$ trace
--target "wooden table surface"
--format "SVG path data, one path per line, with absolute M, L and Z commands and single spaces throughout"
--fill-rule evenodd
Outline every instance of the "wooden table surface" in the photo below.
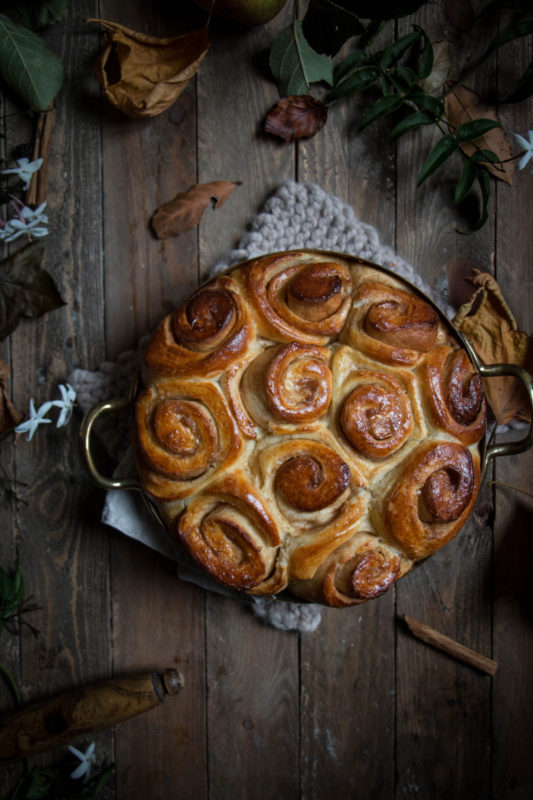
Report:
M 173 563 L 100 523 L 103 493 L 89 481 L 78 451 L 79 413 L 63 432 L 44 425 L 32 440 L 1 441 L 2 466 L 17 482 L 19 500 L 2 504 L 1 564 L 10 571 L 18 560 L 28 589 L 42 608 L 31 616 L 40 637 L 24 629 L 18 638 L 1 633 L 1 660 L 14 674 L 26 702 L 115 675 L 175 666 L 184 674 L 185 690 L 157 709 L 79 742 L 96 741 L 98 758 L 115 762 L 117 772 L 102 797 L 159 800 L 250 800 L 439 798 L 532 798 L 533 792 L 532 726 L 533 700 L 532 503 L 526 495 L 487 484 L 491 477 L 531 490 L 533 452 L 497 461 L 478 498 L 492 509 L 485 525 L 470 521 L 456 539 L 378 600 L 347 610 L 326 609 L 316 632 L 298 635 L 262 625 L 245 605 L 177 580 Z M 24 321 L 0 347 L 0 356 L 12 366 L 12 397 L 19 408 L 50 398 L 75 367 L 93 369 L 129 348 L 207 275 L 211 266 L 235 245 L 270 193 L 286 178 L 315 182 L 347 203 L 434 286 L 457 255 L 473 259 L 495 273 L 521 328 L 531 331 L 533 302 L 531 217 L 533 182 L 529 169 L 516 173 L 512 188 L 500 183 L 494 188 L 488 225 L 471 237 L 455 230 L 463 223 L 451 199 L 457 163 L 416 191 L 416 174 L 435 137 L 432 129 L 389 142 L 390 119 L 356 133 L 357 120 L 370 101 L 360 95 L 332 108 L 327 126 L 314 138 L 293 146 L 263 134 L 262 121 L 279 96 L 265 64 L 272 38 L 290 19 L 289 7 L 268 25 L 248 30 L 214 19 L 210 50 L 196 77 L 171 109 L 153 119 L 128 119 L 101 99 L 92 64 L 104 45 L 101 32 L 87 17 L 110 19 L 158 36 L 180 32 L 180 10 L 190 26 L 205 18 L 188 3 L 146 3 L 121 0 L 71 1 L 65 19 L 47 33 L 47 42 L 63 59 L 66 80 L 59 96 L 49 159 L 48 204 L 50 228 L 45 261 L 67 305 L 39 319 Z M 195 182 L 241 180 L 223 207 L 207 211 L 199 227 L 179 237 L 158 242 L 147 225 L 155 207 Z M 413 639 L 400 622 L 407 613 L 500 663 L 493 679 Z M 500 51 L 472 80 L 472 86 L 488 96 L 510 74 L 521 74 L 531 59 L 531 37 Z M 397 36 L 418 20 L 436 41 L 447 37 L 462 59 L 466 46 L 438 3 L 397 24 Z M 533 109 L 529 101 L 500 108 L 504 130 L 527 135 Z M 5 117 L 5 158 L 20 139 L 19 117 Z M 3 790 L 14 782 L 19 766 L 3 770 Z M 64 752 L 56 749 L 31 763 L 51 763 Z M 1 708 L 10 710 L 13 699 L 2 685 Z

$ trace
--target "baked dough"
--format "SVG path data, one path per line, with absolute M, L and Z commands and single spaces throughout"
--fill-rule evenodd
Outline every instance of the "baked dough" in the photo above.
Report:
M 224 585 L 255 595 L 273 595 L 287 589 L 299 598 L 336 607 L 350 606 L 379 596 L 416 563 L 432 554 L 455 536 L 472 509 L 481 482 L 479 443 L 485 432 L 485 405 L 480 376 L 440 315 L 405 282 L 362 260 L 312 251 L 292 251 L 251 259 L 206 284 L 161 322 L 145 351 L 136 403 L 134 438 L 137 468 L 143 487 L 158 508 L 172 537 L 181 543 L 200 566 Z

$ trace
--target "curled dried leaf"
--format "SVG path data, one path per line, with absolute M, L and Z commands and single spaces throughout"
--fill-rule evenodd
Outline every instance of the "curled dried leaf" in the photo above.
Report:
M 7 391 L 7 384 L 10 372 L 8 364 L 0 359 L 0 435 L 7 433 L 22 421 L 24 414 L 17 410 L 11 400 Z
M 266 119 L 265 132 L 281 137 L 285 142 L 291 142 L 298 139 L 311 138 L 322 128 L 327 119 L 327 105 L 309 95 L 293 95 L 288 97 L 281 99 L 269 113 Z
M 515 319 L 494 277 L 488 273 L 477 271 L 472 280 L 476 290 L 469 301 L 460 308 L 454 320 L 455 326 L 470 339 L 476 352 L 484 363 L 489 364 L 499 363 L 520 365 L 531 372 L 533 365 L 533 339 L 525 333 L 519 330 Z M 487 401 L 498 423 L 505 424 L 515 420 L 526 421 L 530 419 L 529 406 L 525 390 L 521 382 L 511 376 L 487 379 L 484 384 Z
M 484 104 L 476 93 L 466 86 L 458 85 L 446 95 L 445 102 L 446 117 L 452 132 L 465 123 L 480 119 L 489 119 L 499 122 L 498 116 L 494 107 Z M 482 162 L 489 172 L 495 177 L 511 186 L 515 169 L 510 146 L 501 127 L 497 127 L 490 130 L 481 137 L 475 141 L 461 142 L 459 146 L 467 156 L 472 156 L 477 149 L 489 150 L 496 154 L 501 163 Z
M 155 234 L 159 239 L 163 239 L 178 235 L 196 226 L 200 221 L 210 203 L 221 206 L 236 186 L 240 185 L 241 181 L 216 181 L 208 183 L 193 185 L 184 192 L 180 192 L 170 201 L 159 207 L 154 214 L 151 221 L 152 228 Z
M 150 117 L 160 114 L 176 101 L 198 69 L 207 52 L 209 44 L 207 27 L 172 38 L 158 38 L 139 33 L 112 21 L 89 18 L 88 22 L 95 22 L 106 27 L 107 45 L 96 61 L 95 68 L 97 78 L 107 99 L 130 117 Z

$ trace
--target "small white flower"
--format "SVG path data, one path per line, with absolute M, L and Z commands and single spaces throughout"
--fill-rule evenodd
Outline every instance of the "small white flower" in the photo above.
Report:
M 521 171 L 533 157 L 533 130 L 529 130 L 528 135 L 529 141 L 520 135 L 515 133 L 514 135 L 517 140 L 525 152 L 520 161 L 518 167 Z
M 20 424 L 14 429 L 16 433 L 23 433 L 28 432 L 27 440 L 30 441 L 34 434 L 40 424 L 50 423 L 52 420 L 45 416 L 53 406 L 60 409 L 60 413 L 56 423 L 57 428 L 65 426 L 70 420 L 76 396 L 76 392 L 71 385 L 67 383 L 66 385 L 60 384 L 59 388 L 62 398 L 61 400 L 47 401 L 36 410 L 33 397 L 30 399 L 29 414 L 29 418 Z
M 95 749 L 95 744 L 93 741 L 88 747 L 84 753 L 82 752 L 72 745 L 68 745 L 68 748 L 72 754 L 76 756 L 81 762 L 73 771 L 69 776 L 73 779 L 78 779 L 83 777 L 85 781 L 89 779 L 92 765 L 97 761 L 94 753 Z
M 33 174 L 39 170 L 44 160 L 40 158 L 30 162 L 28 158 L 24 157 L 17 160 L 18 167 L 1 170 L 1 174 L 16 174 L 24 183 L 23 189 L 27 191 Z
M 15 198 L 12 201 L 17 216 L 13 217 L 0 227 L 0 239 L 8 243 L 13 241 L 23 234 L 27 234 L 32 238 L 38 238 L 48 235 L 48 217 L 44 212 L 46 205 L 45 201 L 36 209 L 31 209 Z
M 30 415 L 29 419 L 23 422 L 14 428 L 16 433 L 23 433 L 28 432 L 27 440 L 30 441 L 40 424 L 50 423 L 52 421 L 45 416 L 53 405 L 52 401 L 48 401 L 43 404 L 36 411 L 33 397 L 31 398 L 29 411 Z
M 72 386 L 67 383 L 66 386 L 61 384 L 58 387 L 62 396 L 62 400 L 53 401 L 53 405 L 61 409 L 59 417 L 56 423 L 56 427 L 59 428 L 65 426 L 69 421 L 72 414 L 74 403 L 76 399 L 76 393 Z

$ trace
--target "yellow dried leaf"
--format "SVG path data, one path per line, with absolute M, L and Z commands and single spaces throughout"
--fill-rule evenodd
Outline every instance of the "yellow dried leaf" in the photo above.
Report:
M 479 119 L 489 119 L 499 122 L 496 110 L 492 107 L 482 103 L 479 96 L 472 90 L 459 84 L 445 98 L 445 107 L 446 117 L 452 131 L 464 123 Z M 460 147 L 467 156 L 472 155 L 477 148 L 492 150 L 502 162 L 512 158 L 511 148 L 505 137 L 502 127 L 492 129 L 475 141 L 461 143 Z M 487 169 L 494 177 L 503 181 L 509 185 L 513 184 L 514 162 L 511 160 L 504 164 L 483 162 Z
M 96 75 L 105 95 L 110 102 L 130 117 L 149 117 L 158 115 L 174 103 L 197 71 L 208 49 L 208 32 L 206 27 L 172 38 L 157 38 L 134 31 L 114 22 L 90 18 L 87 22 L 95 22 L 106 27 L 107 45 L 95 64 Z
M 472 281 L 476 289 L 471 299 L 460 308 L 454 320 L 455 326 L 470 339 L 476 352 L 485 364 L 502 363 L 519 365 L 531 372 L 533 365 L 533 338 L 518 329 L 516 321 L 504 298 L 496 281 L 492 275 L 476 271 Z M 486 398 L 498 424 L 506 424 L 513 420 L 529 421 L 530 417 L 527 395 L 521 382 L 511 376 L 487 379 L 484 383 Z
M 203 214 L 211 202 L 221 206 L 236 186 L 241 185 L 239 181 L 216 181 L 208 183 L 193 185 L 184 192 L 180 192 L 171 200 L 159 207 L 154 214 L 151 221 L 152 228 L 156 236 L 160 239 L 176 236 L 196 226 L 200 221 Z

